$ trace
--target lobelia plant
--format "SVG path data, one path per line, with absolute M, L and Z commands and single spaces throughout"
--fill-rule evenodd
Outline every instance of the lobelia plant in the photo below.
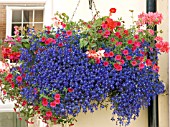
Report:
M 152 30 L 155 26 L 161 23 L 162 15 L 158 13 L 143 13 L 138 16 L 138 21 L 129 29 L 125 28 L 122 19 L 115 20 L 111 19 L 111 15 L 116 12 L 116 8 L 111 8 L 109 16 L 100 17 L 98 18 L 95 16 L 92 21 L 88 22 L 81 20 L 78 22 L 69 21 L 69 17 L 64 13 L 61 14 L 57 13 L 55 18 L 53 18 L 57 27 L 47 26 L 41 31 L 37 32 L 29 28 L 24 32 L 23 36 L 19 36 L 19 28 L 15 27 L 15 37 L 9 37 L 1 44 L 2 48 L 2 52 L 4 59 L 9 59 L 17 64 L 12 66 L 11 65 L 8 71 L 1 70 L 1 88 L 4 95 L 1 99 L 4 101 L 7 99 L 16 100 L 14 109 L 18 114 L 20 116 L 24 116 L 27 122 L 34 123 L 28 119 L 38 114 L 43 121 L 49 124 L 63 123 L 69 123 L 71 126 L 80 112 L 86 113 L 88 111 L 93 112 L 96 110 L 110 106 L 110 110 L 113 110 L 113 116 L 110 120 L 116 120 L 121 125 L 128 125 L 131 119 L 136 119 L 139 115 L 140 109 L 143 107 L 148 107 L 151 98 L 163 92 L 164 90 L 164 85 L 159 79 L 159 66 L 157 65 L 158 57 L 157 55 L 163 52 L 169 52 L 169 47 L 168 42 L 164 42 L 162 37 L 156 35 L 157 31 Z

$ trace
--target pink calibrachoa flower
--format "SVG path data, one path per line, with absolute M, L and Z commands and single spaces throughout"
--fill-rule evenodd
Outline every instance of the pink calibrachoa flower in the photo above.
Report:
M 59 43 L 58 44 L 59 47 L 63 47 L 63 43 L 61 42 Z
M 104 57 L 108 58 L 109 56 L 110 58 L 110 54 L 106 52 L 104 53 Z
M 154 71 L 159 72 L 159 66 L 158 66 L 154 64 L 152 68 Z
M 110 35 L 110 31 L 108 30 L 106 30 L 104 34 L 104 35 L 109 36 Z
M 60 100 L 55 100 L 56 105 L 60 104 Z
M 66 31 L 67 36 L 72 36 L 72 32 L 73 31 L 70 30 Z
M 143 69 L 145 67 L 144 63 L 140 63 L 139 65 L 139 69 Z
M 98 64 L 100 63 L 100 58 L 95 58 L 95 63 Z
M 117 46 L 121 46 L 122 44 L 122 42 L 116 42 L 115 46 L 116 45 Z
M 150 29 L 147 29 L 150 34 L 153 35 L 154 35 L 154 30 Z
M 134 43 L 135 47 L 140 47 L 141 45 L 141 43 L 137 41 L 135 42 Z
M 113 57 L 114 55 L 114 54 L 111 50 L 109 53 L 109 57 Z
M 102 25 L 101 25 L 103 29 L 109 28 L 107 27 L 109 26 L 105 23 L 102 23 Z
M 54 100 L 59 100 L 60 98 L 60 94 L 55 94 L 54 98 L 56 99 Z
M 122 66 L 120 64 L 116 63 L 113 65 L 114 67 L 117 71 L 121 71 L 122 70 Z
M 125 62 L 122 58 L 120 61 L 120 62 L 122 66 Z
M 48 45 L 53 42 L 53 38 L 48 38 L 45 42 L 46 45 Z
M 122 56 L 120 55 L 116 55 L 115 58 L 117 60 L 121 60 Z
M 128 50 L 123 50 L 123 54 L 126 55 L 130 54 L 129 53 Z
M 47 39 L 43 36 L 41 39 L 42 42 L 45 42 L 46 40 Z
M 55 37 L 58 38 L 59 38 L 60 34 L 56 34 Z
M 50 102 L 50 106 L 52 107 L 56 107 L 56 101 L 52 101 L 54 102 Z
M 133 57 L 129 55 L 127 56 L 126 57 L 127 60 L 131 60 L 132 58 Z
M 138 63 L 134 60 L 132 61 L 131 62 L 132 66 L 136 66 L 137 64 Z
M 47 111 L 46 114 L 47 117 L 51 117 L 52 116 L 52 112 L 51 111 Z
M 27 102 L 27 101 L 24 100 L 22 103 L 22 106 L 26 106 Z
M 107 61 L 106 61 L 102 64 L 106 67 L 109 66 L 109 62 Z

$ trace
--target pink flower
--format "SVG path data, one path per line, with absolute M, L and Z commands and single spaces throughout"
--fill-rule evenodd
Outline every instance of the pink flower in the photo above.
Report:
M 148 32 L 152 35 L 154 35 L 154 30 L 150 29 L 148 29 Z
M 60 34 L 56 34 L 56 36 L 54 37 L 59 38 Z
M 53 38 L 48 38 L 45 42 L 46 45 L 48 45 L 53 42 Z
M 60 98 L 60 94 L 55 94 L 54 98 L 56 99 L 54 100 L 59 100 Z
M 129 53 L 128 50 L 123 50 L 123 54 L 126 55 L 130 54 Z
M 122 70 L 122 66 L 117 63 L 116 64 L 115 62 L 114 67 L 117 71 L 121 71 Z
M 144 63 L 140 63 L 139 65 L 139 69 L 143 69 L 145 67 Z
M 109 36 L 110 35 L 110 31 L 108 30 L 106 30 L 104 34 L 104 35 Z
M 55 102 L 57 105 L 60 104 L 60 100 L 55 100 Z
M 108 63 L 110 62 L 106 61 L 102 64 L 106 67 L 110 64 Z
M 109 53 L 109 57 L 113 57 L 114 55 L 114 54 L 111 50 Z
M 134 43 L 135 47 L 140 47 L 141 43 L 140 42 L 136 42 Z
M 122 42 L 116 42 L 116 46 L 121 46 L 122 44 Z
M 132 58 L 132 56 L 128 56 L 130 55 L 126 56 L 127 61 L 128 60 L 131 60 Z
M 157 38 L 156 36 L 154 40 L 159 41 L 157 42 L 162 42 L 163 40 L 163 38 L 159 36 L 157 36 Z
M 122 66 L 125 62 L 122 58 L 120 61 L 120 62 Z
M 54 101 L 50 103 L 51 108 L 52 107 L 56 107 L 56 101 Z
M 51 26 L 46 26 L 47 31 L 50 31 L 51 30 Z
M 102 28 L 104 29 L 108 28 L 108 25 L 106 23 L 102 23 Z
M 158 66 L 154 64 L 152 69 L 157 72 L 159 72 L 159 66 Z
M 52 116 L 52 112 L 51 111 L 47 111 L 46 114 L 47 117 L 51 117 Z
M 132 66 L 136 66 L 137 64 L 138 63 L 134 60 L 132 61 L 131 62 Z
M 45 42 L 46 38 L 43 36 L 41 39 L 42 42 Z
M 73 31 L 69 30 L 66 32 L 67 36 L 72 36 L 72 32 Z
M 120 55 L 116 55 L 115 58 L 117 60 L 121 60 L 122 56 Z

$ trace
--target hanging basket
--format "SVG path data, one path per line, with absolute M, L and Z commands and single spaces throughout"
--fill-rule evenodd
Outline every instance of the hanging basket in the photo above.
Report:
M 150 103 L 150 99 L 164 91 L 163 83 L 159 79 L 159 68 L 157 64 L 158 58 L 157 54 L 161 52 L 168 52 L 169 48 L 168 43 L 163 41 L 161 37 L 155 35 L 155 32 L 151 29 L 156 25 L 161 23 L 162 15 L 158 13 L 140 14 L 136 25 L 134 23 L 132 28 L 126 29 L 121 19 L 114 21 L 110 16 L 117 11 L 115 8 L 111 8 L 109 16 L 101 17 L 89 22 L 85 22 L 81 20 L 77 23 L 69 20 L 69 17 L 63 13 L 61 14 L 57 13 L 57 17 L 54 18 L 58 28 L 47 26 L 40 32 L 37 32 L 32 29 L 27 28 L 27 33 L 23 36 L 19 36 L 18 30 L 15 26 L 16 34 L 13 38 L 7 38 L 2 45 L 3 49 L 2 53 L 5 59 L 9 59 L 17 64 L 17 66 L 12 66 L 9 71 L 2 70 L 1 75 L 1 84 L 3 84 L 2 90 L 5 96 L 2 99 L 11 99 L 16 101 L 14 110 L 20 110 L 19 117 L 25 116 L 26 121 L 32 123 L 32 121 L 28 121 L 28 119 L 38 114 L 40 115 L 40 119 L 49 124 L 63 124 L 67 123 L 71 126 L 80 112 L 88 112 L 86 111 L 94 112 L 100 108 L 108 108 L 113 111 L 113 116 L 110 120 L 115 120 L 115 115 L 120 125 L 128 125 L 131 119 L 136 119 L 139 115 L 140 109 L 143 107 L 147 107 Z M 142 29 L 140 28 L 148 23 L 148 29 Z M 57 20 L 59 16 L 61 20 Z M 143 20 L 144 17 L 146 21 Z

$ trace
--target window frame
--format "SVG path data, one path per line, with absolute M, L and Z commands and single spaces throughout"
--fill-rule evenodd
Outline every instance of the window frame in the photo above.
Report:
M 22 16 L 23 14 L 23 10 L 33 10 L 33 15 L 34 13 L 33 18 L 33 26 L 34 24 L 34 23 L 38 23 L 36 24 L 41 23 L 43 23 L 43 27 L 44 25 L 44 12 L 43 14 L 43 22 L 36 22 L 34 20 L 35 10 L 43 10 L 44 11 L 44 7 L 40 6 L 32 7 L 16 6 L 6 6 L 6 16 L 8 19 L 6 21 L 6 36 L 11 36 L 12 28 L 12 10 L 22 10 Z M 23 19 L 23 15 L 22 18 L 22 20 L 21 23 L 23 27 L 23 22 L 24 24 Z

